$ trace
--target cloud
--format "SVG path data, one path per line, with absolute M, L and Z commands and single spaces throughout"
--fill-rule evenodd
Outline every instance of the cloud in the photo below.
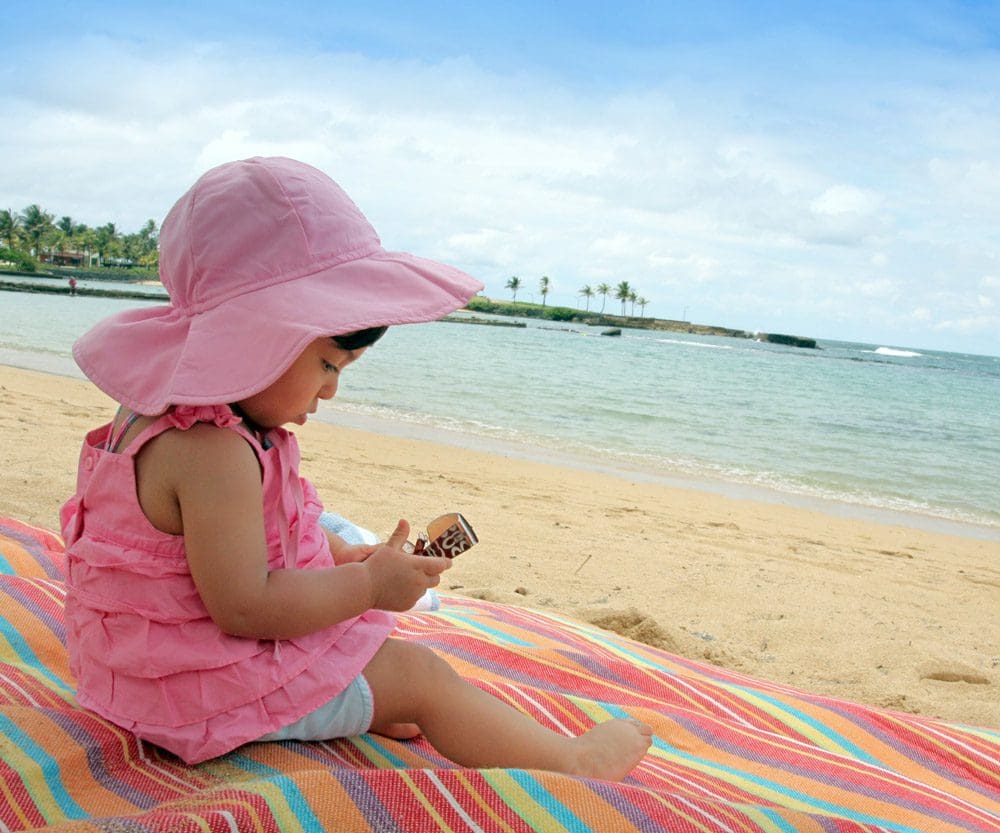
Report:
M 899 290 L 898 285 L 895 281 L 887 278 L 877 278 L 866 281 L 859 282 L 855 286 L 856 291 L 861 295 L 868 298 L 877 299 L 888 299 L 897 295 Z
M 812 202 L 810 206 L 813 212 L 818 215 L 837 217 L 846 215 L 859 216 L 864 216 L 872 213 L 881 200 L 877 195 L 856 187 L 838 184 L 829 187 Z
M 884 201 L 880 194 L 848 184 L 838 183 L 829 186 L 809 203 L 809 213 L 803 212 L 799 223 L 800 233 L 807 241 L 839 245 L 860 246 L 870 242 L 876 243 L 887 238 L 891 233 L 891 220 L 878 214 L 878 210 Z
M 988 333 L 996 333 L 1000 327 L 1000 315 L 980 315 L 962 318 L 939 321 L 932 325 L 937 332 L 952 332 L 963 335 L 976 335 Z

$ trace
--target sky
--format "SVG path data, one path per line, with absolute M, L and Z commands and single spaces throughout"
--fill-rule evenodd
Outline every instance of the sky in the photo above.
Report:
M 161 218 L 202 172 L 221 162 L 258 155 L 286 155 L 312 163 L 339 182 L 377 228 L 384 246 L 450 262 L 484 281 L 488 297 L 510 299 L 509 277 L 521 279 L 518 300 L 541 302 L 540 277 L 549 277 L 548 304 L 587 308 L 581 289 L 626 281 L 648 302 L 644 315 L 758 331 L 904 347 L 1000 355 L 1000 2 L 616 2 L 295 2 L 34 2 L 5 7 L 0 74 L 0 207 L 20 211 L 34 202 L 58 217 L 130 232 Z M 620 311 L 618 302 L 596 296 L 588 306 Z

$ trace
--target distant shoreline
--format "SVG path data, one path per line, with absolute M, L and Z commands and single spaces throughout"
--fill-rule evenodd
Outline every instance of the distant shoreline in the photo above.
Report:
M 482 296 L 475 296 L 465 309 L 470 312 L 482 312 L 500 316 L 535 318 L 584 324 L 589 326 L 622 327 L 699 335 L 752 339 L 806 349 L 819 349 L 815 339 L 794 335 L 771 333 L 751 333 L 743 330 L 714 325 L 697 324 L 687 321 L 649 317 L 622 316 L 605 313 L 596 313 L 564 307 L 550 307 L 531 303 L 498 301 Z M 51 285 L 23 283 L 3 280 L 4 273 L 22 278 L 67 281 L 71 274 L 8 272 L 0 271 L 0 290 L 62 294 L 73 294 L 68 284 Z M 169 300 L 166 290 L 162 295 L 125 289 L 97 289 L 90 287 L 78 287 L 75 294 L 115 298 Z M 127 283 L 145 286 L 163 286 L 159 282 L 147 279 L 128 280 L 124 275 L 121 279 L 91 277 L 86 279 L 111 283 Z
M 698 335 L 751 339 L 805 349 L 819 349 L 815 339 L 802 336 L 772 333 L 751 333 L 743 330 L 714 325 L 697 324 L 687 321 L 640 316 L 624 316 L 556 306 L 550 307 L 533 303 L 497 301 L 483 296 L 475 296 L 467 306 L 468 311 L 496 315 L 522 317 L 613 328 L 622 327 Z
M 108 289 L 89 287 L 79 285 L 74 289 L 68 285 L 69 277 L 54 275 L 36 275 L 29 273 L 0 272 L 0 290 L 33 293 L 88 296 L 111 298 L 150 300 L 166 302 L 170 299 L 165 290 L 162 294 L 146 291 L 123 288 Z M 58 280 L 60 284 L 28 283 L 3 279 L 5 275 L 12 275 L 20 278 Z M 129 281 L 124 283 L 146 286 L 160 285 L 147 281 Z M 108 280 L 109 284 L 116 284 L 120 282 Z M 91 278 L 87 280 L 95 281 L 100 279 Z

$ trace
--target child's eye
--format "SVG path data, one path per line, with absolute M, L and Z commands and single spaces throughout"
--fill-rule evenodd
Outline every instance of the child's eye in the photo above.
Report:
M 339 368 L 336 366 L 324 360 L 323 361 L 323 366 L 324 372 L 328 372 L 339 373 Z

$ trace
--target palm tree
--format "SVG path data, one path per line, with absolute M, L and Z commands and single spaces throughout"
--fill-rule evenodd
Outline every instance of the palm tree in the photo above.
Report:
M 98 266 L 103 265 L 104 259 L 115 247 L 119 240 L 120 235 L 116 228 L 114 223 L 108 223 L 105 225 L 97 228 L 95 234 L 95 246 L 98 256 Z
M 640 306 L 641 310 L 641 317 L 644 317 L 644 311 L 646 306 L 648 305 L 649 301 L 643 297 L 639 297 L 637 302 Z
M 512 290 L 512 301 L 516 301 L 516 296 L 517 292 L 521 287 L 521 282 L 520 278 L 516 276 L 512 276 L 506 283 L 506 288 L 507 288 Z
M 611 290 L 610 286 L 606 283 L 602 283 L 598 285 L 596 292 L 602 296 L 602 305 L 601 312 L 603 315 L 604 311 L 607 297 Z
M 56 227 L 53 223 L 54 217 L 51 213 L 45 212 L 36 204 L 32 204 L 25 209 L 21 216 L 21 224 L 34 255 L 39 256 L 41 241 L 43 237 Z
M 545 306 L 546 298 L 549 291 L 550 279 L 546 276 L 542 276 L 540 280 L 540 293 L 543 299 L 543 307 Z
M 578 294 L 586 298 L 586 310 L 589 311 L 589 300 L 594 296 L 594 291 L 589 284 L 584 286 L 580 289 Z
M 10 209 L 0 210 L 0 242 L 6 247 L 12 249 L 16 247 L 20 234 L 20 216 Z
M 139 232 L 126 235 L 123 239 L 123 250 L 125 257 L 140 265 L 147 266 L 153 265 L 158 261 L 157 250 L 157 236 L 156 223 L 150 218 Z
M 63 215 L 55 225 L 55 245 L 56 251 L 62 255 L 69 249 L 72 249 L 74 229 L 75 227 L 71 217 Z
M 84 254 L 84 262 L 86 266 L 92 266 L 92 255 L 96 247 L 96 232 L 85 224 L 78 224 L 74 230 L 74 236 L 75 244 Z
M 628 299 L 631 304 L 630 316 L 634 318 L 634 307 L 638 297 L 636 292 L 633 290 L 629 291 Z
M 629 297 L 630 292 L 632 292 L 632 288 L 627 281 L 622 281 L 616 286 L 614 298 L 621 301 L 621 315 L 625 317 L 625 305 Z
M 148 255 L 156 250 L 158 243 L 158 231 L 156 222 L 152 219 L 148 219 L 138 234 L 142 244 L 143 254 Z

